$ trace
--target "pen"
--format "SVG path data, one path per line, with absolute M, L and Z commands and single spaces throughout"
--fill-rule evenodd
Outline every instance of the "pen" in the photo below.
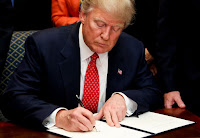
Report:
M 139 114 L 137 112 L 135 116 L 138 118 L 139 118 Z
M 81 107 L 85 108 L 82 102 L 78 96 L 77 94 L 76 97 L 78 102 L 81 106 Z
M 83 104 L 78 95 L 76 95 L 77 100 L 81 107 L 85 108 Z M 95 126 L 94 125 L 93 130 L 94 128 L 97 133 L 97 130 Z

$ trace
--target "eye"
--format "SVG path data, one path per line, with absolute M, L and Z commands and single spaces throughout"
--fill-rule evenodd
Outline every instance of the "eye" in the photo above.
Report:
M 96 23 L 98 27 L 104 27 L 105 25 L 105 23 L 101 21 L 97 21 Z
M 113 26 L 115 27 L 112 27 L 112 30 L 116 32 L 120 30 L 121 30 L 121 28 L 117 26 Z

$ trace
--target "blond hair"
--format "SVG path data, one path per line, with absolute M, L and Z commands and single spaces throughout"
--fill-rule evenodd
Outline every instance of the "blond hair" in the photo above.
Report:
M 106 12 L 110 13 L 114 16 L 124 21 L 125 23 L 125 28 L 129 25 L 134 18 L 134 17 L 136 13 L 134 5 L 134 0 L 84 0 L 81 6 L 81 10 L 86 14 L 91 11 L 96 7 L 106 11 Z

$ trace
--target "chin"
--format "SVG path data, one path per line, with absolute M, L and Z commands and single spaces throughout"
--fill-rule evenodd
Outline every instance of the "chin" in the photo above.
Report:
M 104 49 L 96 49 L 95 52 L 98 53 L 106 53 L 108 51 Z
M 94 45 L 90 48 L 92 48 L 91 51 L 98 53 L 105 53 L 111 50 L 109 46 L 102 46 L 98 45 Z
M 105 49 L 97 47 L 93 48 L 91 51 L 98 53 L 103 53 L 107 52 Z

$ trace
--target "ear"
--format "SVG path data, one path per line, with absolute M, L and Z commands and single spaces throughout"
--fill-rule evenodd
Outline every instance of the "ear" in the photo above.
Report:
M 86 15 L 81 9 L 80 14 L 80 20 L 83 25 L 84 25 L 86 17 Z

